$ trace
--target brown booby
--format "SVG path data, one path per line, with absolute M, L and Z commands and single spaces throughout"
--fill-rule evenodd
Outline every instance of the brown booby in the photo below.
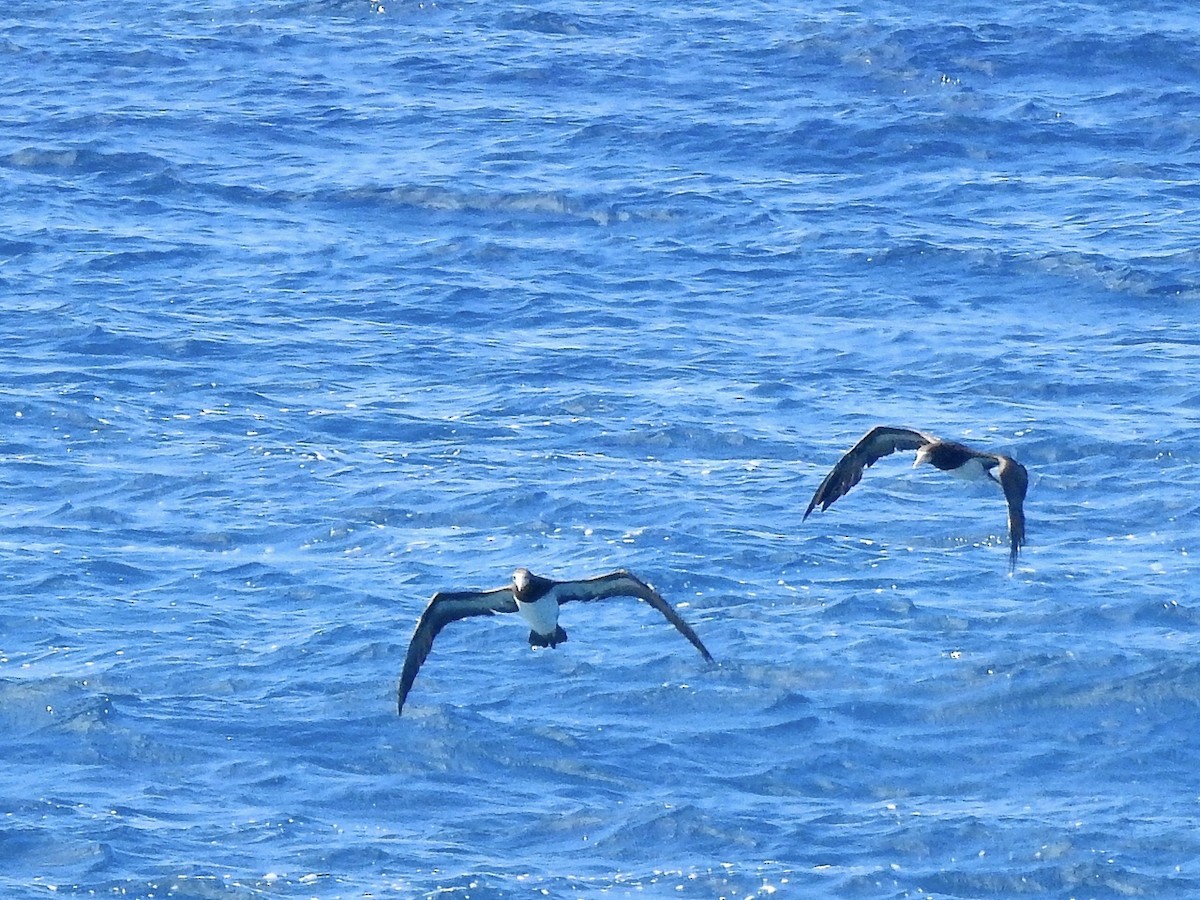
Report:
M 694 631 L 653 587 L 624 570 L 576 581 L 556 581 L 536 575 L 523 567 L 514 572 L 511 584 L 483 591 L 438 592 L 433 596 L 419 619 L 409 645 L 398 688 L 398 709 L 400 713 L 420 667 L 430 652 L 434 638 L 448 623 L 464 618 L 502 613 L 519 613 L 530 626 L 529 642 L 532 647 L 554 647 L 567 640 L 567 634 L 558 623 L 559 605 L 572 601 L 588 601 L 627 596 L 640 598 L 656 609 L 697 648 L 707 661 L 712 662 L 713 658 Z
M 958 477 L 973 479 L 986 478 L 1001 485 L 1007 502 L 1010 543 L 1010 570 L 1015 567 L 1018 551 L 1025 542 L 1025 520 L 1023 505 L 1028 485 L 1028 473 L 1024 466 L 1009 456 L 975 450 L 960 443 L 940 439 L 911 429 L 886 426 L 875 426 L 843 456 L 818 487 L 804 515 L 805 520 L 818 504 L 823 512 L 861 480 L 864 469 L 885 456 L 900 450 L 917 450 L 914 468 L 924 462 Z

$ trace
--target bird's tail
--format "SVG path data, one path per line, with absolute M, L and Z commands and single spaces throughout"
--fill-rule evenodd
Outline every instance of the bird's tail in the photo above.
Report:
M 529 635 L 529 643 L 531 647 L 555 647 L 559 644 L 568 640 L 567 634 L 561 626 L 557 626 L 555 632 L 551 635 L 544 635 L 532 630 Z

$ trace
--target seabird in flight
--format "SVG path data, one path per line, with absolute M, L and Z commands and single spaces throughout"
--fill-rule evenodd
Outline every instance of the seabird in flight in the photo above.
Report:
M 530 626 L 529 642 L 532 647 L 554 647 L 567 640 L 567 634 L 558 623 L 559 605 L 572 601 L 591 601 L 615 597 L 631 596 L 645 601 L 664 615 L 700 652 L 711 663 L 713 658 L 694 631 L 654 588 L 623 569 L 583 580 L 556 581 L 536 575 L 524 568 L 517 568 L 510 585 L 482 591 L 437 592 L 432 598 L 420 618 L 410 642 L 399 684 L 397 709 L 400 713 L 420 667 L 430 652 L 434 638 L 448 623 L 464 618 L 502 613 L 519 613 Z
M 926 462 L 955 476 L 971 479 L 987 478 L 1001 485 L 1007 502 L 1010 543 L 1010 569 L 1014 568 L 1020 547 L 1025 543 L 1025 522 L 1023 503 L 1028 488 L 1028 473 L 1024 466 L 1009 456 L 974 450 L 960 443 L 942 440 L 911 429 L 876 425 L 846 453 L 818 487 L 804 515 L 805 520 L 818 504 L 823 512 L 861 480 L 864 469 L 886 455 L 903 450 L 917 450 L 914 467 Z

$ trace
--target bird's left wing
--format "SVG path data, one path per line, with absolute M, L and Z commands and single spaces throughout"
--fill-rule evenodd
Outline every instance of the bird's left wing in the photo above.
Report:
M 619 570 L 609 574 L 581 580 L 559 583 L 558 594 L 560 604 L 573 600 L 590 601 L 621 596 L 631 596 L 641 599 L 663 614 L 668 621 L 695 646 L 707 661 L 714 662 L 713 658 L 698 636 L 671 605 L 651 586 L 625 570 Z
M 1010 457 L 999 455 L 998 479 L 1005 495 L 1008 508 L 1008 523 L 1011 547 L 1010 552 L 1010 570 L 1014 568 L 1020 547 L 1025 543 L 1025 519 L 1023 504 L 1028 489 L 1028 473 L 1024 466 Z
M 434 639 L 445 625 L 462 618 L 503 613 L 513 613 L 518 611 L 511 587 L 502 587 L 485 591 L 438 592 L 431 599 L 420 617 L 411 639 L 399 683 L 398 694 L 398 713 L 402 713 L 404 704 L 419 669 L 429 654 Z
M 807 518 L 819 504 L 823 511 L 859 483 L 863 476 L 863 471 L 883 457 L 901 450 L 915 450 L 934 441 L 933 437 L 912 429 L 888 426 L 875 426 L 846 452 L 817 488 L 802 518 Z

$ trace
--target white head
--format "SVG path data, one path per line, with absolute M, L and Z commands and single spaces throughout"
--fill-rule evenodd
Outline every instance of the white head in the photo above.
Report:
M 515 570 L 513 577 L 513 581 L 515 592 L 519 595 L 525 594 L 530 588 L 532 580 L 532 573 L 527 569 L 522 567 Z
M 927 447 L 918 448 L 913 466 L 915 468 L 924 463 L 930 462 L 931 453 L 928 446 Z

